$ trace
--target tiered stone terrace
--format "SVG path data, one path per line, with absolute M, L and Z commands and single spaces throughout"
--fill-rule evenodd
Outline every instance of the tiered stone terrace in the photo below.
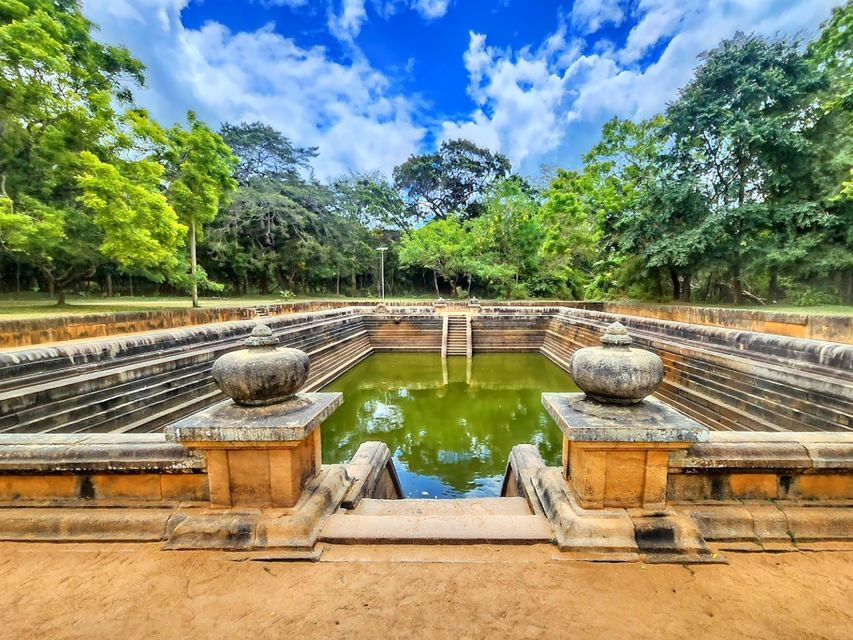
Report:
M 617 319 L 628 328 L 637 346 L 657 352 L 665 364 L 665 377 L 656 397 L 712 429 L 710 439 L 669 456 L 666 498 L 678 511 L 664 514 L 682 550 L 688 539 L 770 543 L 853 538 L 853 393 L 853 347 L 841 321 L 826 331 L 839 339 L 838 343 L 606 312 L 591 305 L 538 304 L 434 305 L 389 304 L 385 307 L 324 303 L 320 307 L 263 318 L 283 345 L 301 348 L 310 356 L 311 372 L 305 391 L 315 391 L 374 352 L 398 350 L 456 354 L 495 351 L 540 352 L 568 371 L 571 355 L 580 347 L 596 345 L 604 328 Z M 224 399 L 209 377 L 213 361 L 224 353 L 241 347 L 255 321 L 246 319 L 106 338 L 9 349 L 0 354 L 0 539 L 159 540 L 192 547 L 197 531 L 177 536 L 184 515 L 179 504 L 200 510 L 209 499 L 206 456 L 164 440 L 163 427 Z M 480 525 L 466 513 L 477 504 L 446 505 L 462 511 L 445 529 L 444 540 L 522 542 L 555 536 L 560 548 L 577 550 L 600 544 L 600 531 L 619 531 L 612 549 L 642 550 L 642 532 L 659 527 L 645 515 L 606 512 L 590 516 L 571 504 L 559 468 L 544 467 L 534 448 L 523 444 L 510 456 L 503 496 L 517 496 L 513 502 L 488 504 Z M 401 496 L 387 446 L 368 442 L 349 465 L 328 466 L 306 487 L 301 508 L 315 514 L 311 525 L 281 537 L 307 549 L 317 540 L 428 540 L 434 531 L 419 528 L 437 514 L 413 502 L 397 506 L 359 501 L 396 499 Z M 223 531 L 223 545 L 235 548 L 266 539 L 263 527 L 241 523 L 236 531 Z M 518 515 L 529 527 L 505 529 L 502 519 Z M 319 525 L 338 505 L 356 515 L 333 514 L 323 531 Z M 717 324 L 741 323 L 716 312 Z M 810 335 L 821 333 L 817 325 L 803 325 Z M 353 522 L 364 523 L 360 533 L 351 529 Z
M 575 309 L 507 305 L 482 307 L 471 315 L 471 346 L 473 351 L 533 351 L 542 353 L 567 370 L 571 354 L 580 347 L 595 345 L 605 325 L 617 319 L 629 328 L 637 345 L 658 353 L 665 362 L 666 376 L 657 396 L 715 430 L 754 431 L 853 431 L 853 346 Z M 0 351 L 0 433 L 138 433 L 159 431 L 168 423 L 222 400 L 208 372 L 215 358 L 238 347 L 254 323 L 250 319 L 112 338 Z M 429 306 L 392 306 L 383 314 L 370 308 L 345 306 L 338 309 L 265 318 L 283 345 L 303 349 L 311 358 L 311 372 L 307 389 L 315 391 L 375 351 L 442 351 L 443 318 Z M 450 315 L 453 353 L 463 353 L 461 328 L 455 325 L 463 316 Z

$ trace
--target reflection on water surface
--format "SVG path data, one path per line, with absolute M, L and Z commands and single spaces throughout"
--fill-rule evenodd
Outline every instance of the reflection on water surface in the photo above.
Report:
M 539 395 L 544 391 L 577 391 L 569 375 L 540 354 L 477 354 L 471 359 L 452 357 L 443 362 L 439 355 L 418 353 L 383 353 L 372 355 L 323 390 L 344 392 L 344 404 L 322 425 L 323 462 L 348 462 L 362 441 L 383 440 L 390 448 L 406 497 L 434 497 L 443 498 L 499 495 L 509 451 L 516 443 L 536 443 L 547 465 L 558 465 L 561 453 L 561 433 L 542 407 Z

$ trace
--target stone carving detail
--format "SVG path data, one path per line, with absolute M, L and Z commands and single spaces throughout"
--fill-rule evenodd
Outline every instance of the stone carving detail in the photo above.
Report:
M 302 350 L 290 348 L 277 347 L 278 341 L 267 324 L 258 323 L 244 343 L 247 348 L 229 353 L 217 359 L 212 368 L 212 376 L 222 392 L 232 398 L 236 404 L 244 406 L 262 406 L 280 403 L 291 399 L 306 382 L 309 371 L 309 358 Z
M 662 360 L 655 354 L 645 350 L 631 348 L 632 340 L 626 328 L 618 321 L 608 326 L 601 338 L 602 347 L 589 347 L 578 350 L 572 357 L 570 368 L 574 380 L 590 399 L 607 404 L 629 405 L 638 403 L 654 391 L 663 379 L 664 372 Z

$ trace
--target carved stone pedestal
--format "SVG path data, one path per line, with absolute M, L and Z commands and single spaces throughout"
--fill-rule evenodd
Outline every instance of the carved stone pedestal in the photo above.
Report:
M 290 508 L 296 504 L 305 485 L 321 468 L 320 424 L 342 403 L 342 393 L 304 393 L 280 403 L 261 407 L 246 407 L 229 402 L 220 404 L 182 420 L 166 429 L 166 438 L 192 449 L 203 450 L 206 455 L 211 508 L 254 507 Z
M 653 398 L 631 405 L 602 404 L 586 398 L 583 393 L 544 393 L 542 402 L 563 432 L 563 472 L 582 507 L 588 509 L 617 507 L 659 510 L 666 507 L 667 478 L 670 451 L 688 448 L 691 443 L 705 441 L 709 438 L 707 427 L 679 413 L 670 407 Z

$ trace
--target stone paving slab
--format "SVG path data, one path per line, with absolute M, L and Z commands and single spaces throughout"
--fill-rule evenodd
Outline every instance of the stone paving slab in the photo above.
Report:
M 550 525 L 544 517 L 531 515 L 523 516 L 368 516 L 337 513 L 330 517 L 322 527 L 319 539 L 328 542 L 350 543 L 369 542 L 376 544 L 385 543 L 439 543 L 443 544 L 462 543 L 521 543 L 550 541 L 554 535 Z
M 364 499 L 351 514 L 362 516 L 489 516 L 528 516 L 532 514 L 525 498 L 501 497 L 499 498 L 477 498 L 430 500 L 426 499 L 388 500 Z

